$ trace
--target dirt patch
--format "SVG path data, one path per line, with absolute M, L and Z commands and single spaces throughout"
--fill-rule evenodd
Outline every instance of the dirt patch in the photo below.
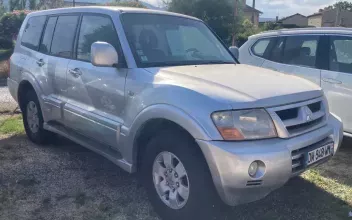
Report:
M 6 60 L 2 61 L 0 61 L 0 78 L 6 78 L 8 77 L 9 69 L 9 62 Z
M 143 219 L 150 220 L 157 220 L 158 218 L 149 203 L 144 189 L 139 186 L 136 176 L 128 174 L 104 158 L 67 140 L 58 138 L 53 145 L 45 146 L 39 146 L 32 143 L 23 135 L 12 136 L 2 135 L 0 142 L 0 219 L 23 220 L 42 219 L 59 220 L 63 219 L 94 220 L 104 219 L 139 220 Z M 291 180 L 282 188 L 276 191 L 261 201 L 233 208 L 228 214 L 228 219 L 347 219 L 348 211 L 352 211 L 352 207 L 344 201 L 325 191 L 313 183 L 299 177 Z M 352 157 L 352 151 L 349 146 L 344 146 L 331 163 L 318 168 L 318 170 L 328 177 L 333 173 L 338 181 L 348 184 L 352 180 L 351 169 L 352 161 L 347 159 Z M 343 174 L 335 169 L 346 166 L 342 168 L 350 174 Z M 336 163 L 335 168 L 329 166 Z

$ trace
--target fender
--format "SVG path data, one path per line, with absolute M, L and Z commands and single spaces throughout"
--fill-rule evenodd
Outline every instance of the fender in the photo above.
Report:
M 34 76 L 34 75 L 28 72 L 24 72 L 21 74 L 20 83 L 19 81 L 18 91 L 22 83 L 26 81 L 30 83 L 34 89 L 36 93 L 40 104 L 41 110 L 44 114 L 45 111 L 44 106 L 44 96 L 43 89 L 40 84 Z M 46 121 L 45 117 L 45 113 L 44 115 L 43 113 L 44 121 Z M 17 97 L 19 94 L 17 90 L 17 92 Z M 19 100 L 19 97 L 16 98 Z
M 138 150 L 134 143 L 138 134 L 140 129 L 143 128 L 144 124 L 153 119 L 165 119 L 173 122 L 177 124 L 183 128 L 191 134 L 195 139 L 204 140 L 210 140 L 210 136 L 207 132 L 193 117 L 182 110 L 174 106 L 166 104 L 157 104 L 148 107 L 142 110 L 137 116 L 133 122 L 130 128 L 122 126 L 121 132 L 121 152 L 127 162 L 135 164 L 138 152 Z M 131 169 L 135 172 L 135 166 Z
M 23 81 L 27 81 L 31 84 L 35 91 L 38 96 L 39 101 L 42 101 L 43 99 L 43 97 L 39 97 L 40 94 L 43 94 L 43 90 L 39 83 L 32 73 L 26 72 L 22 72 L 19 84 L 20 86 Z

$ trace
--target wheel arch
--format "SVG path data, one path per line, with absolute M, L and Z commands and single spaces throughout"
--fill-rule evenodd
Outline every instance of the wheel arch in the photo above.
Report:
M 27 92 L 27 91 L 31 90 L 35 92 L 36 92 L 32 84 L 27 80 L 22 80 L 19 85 L 17 95 L 18 103 L 21 110 L 22 111 L 24 111 L 24 106 L 23 106 L 25 99 L 25 95 Z
M 139 114 L 139 115 L 133 124 L 133 129 L 131 129 L 131 133 L 134 134 L 132 140 L 132 155 L 133 167 L 132 171 L 138 171 L 138 170 L 143 153 L 146 150 L 145 146 L 148 141 L 159 132 L 166 129 L 174 129 L 181 132 L 191 138 L 194 139 L 210 140 L 210 136 L 206 132 L 204 128 L 198 123 L 189 115 L 183 111 L 173 106 L 163 104 L 150 107 L 151 108 L 147 110 L 143 110 L 146 112 Z

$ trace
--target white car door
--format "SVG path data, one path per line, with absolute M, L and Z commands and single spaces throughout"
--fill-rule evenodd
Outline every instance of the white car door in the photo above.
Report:
M 352 133 L 352 109 L 351 105 L 352 101 L 352 37 L 346 36 L 331 36 L 329 44 L 329 65 L 328 70 L 322 70 L 321 86 L 323 88 L 329 103 L 330 111 L 335 114 L 339 116 L 342 120 L 344 125 L 344 130 L 347 132 Z
M 319 36 L 315 35 L 309 36 L 303 35 L 305 36 L 294 36 L 282 37 L 278 39 L 276 44 L 271 51 L 270 55 L 269 60 L 265 60 L 262 67 L 288 74 L 290 74 L 304 78 L 311 81 L 316 84 L 320 86 L 320 78 L 321 70 L 317 68 L 317 55 L 319 40 Z

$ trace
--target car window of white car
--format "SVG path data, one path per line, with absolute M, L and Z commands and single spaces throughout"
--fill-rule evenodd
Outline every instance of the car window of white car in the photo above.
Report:
M 315 68 L 316 62 L 316 55 L 317 47 L 319 39 L 319 36 L 291 36 L 286 38 L 286 42 L 284 50 L 283 63 L 293 65 L 311 67 Z
M 335 36 L 330 38 L 330 53 L 329 62 L 330 70 L 339 72 L 352 73 L 352 38 L 346 37 L 341 37 Z
M 262 39 L 256 42 L 252 48 L 252 51 L 256 56 L 263 57 L 265 52 L 267 49 L 271 39 L 273 38 L 264 38 L 266 39 Z

